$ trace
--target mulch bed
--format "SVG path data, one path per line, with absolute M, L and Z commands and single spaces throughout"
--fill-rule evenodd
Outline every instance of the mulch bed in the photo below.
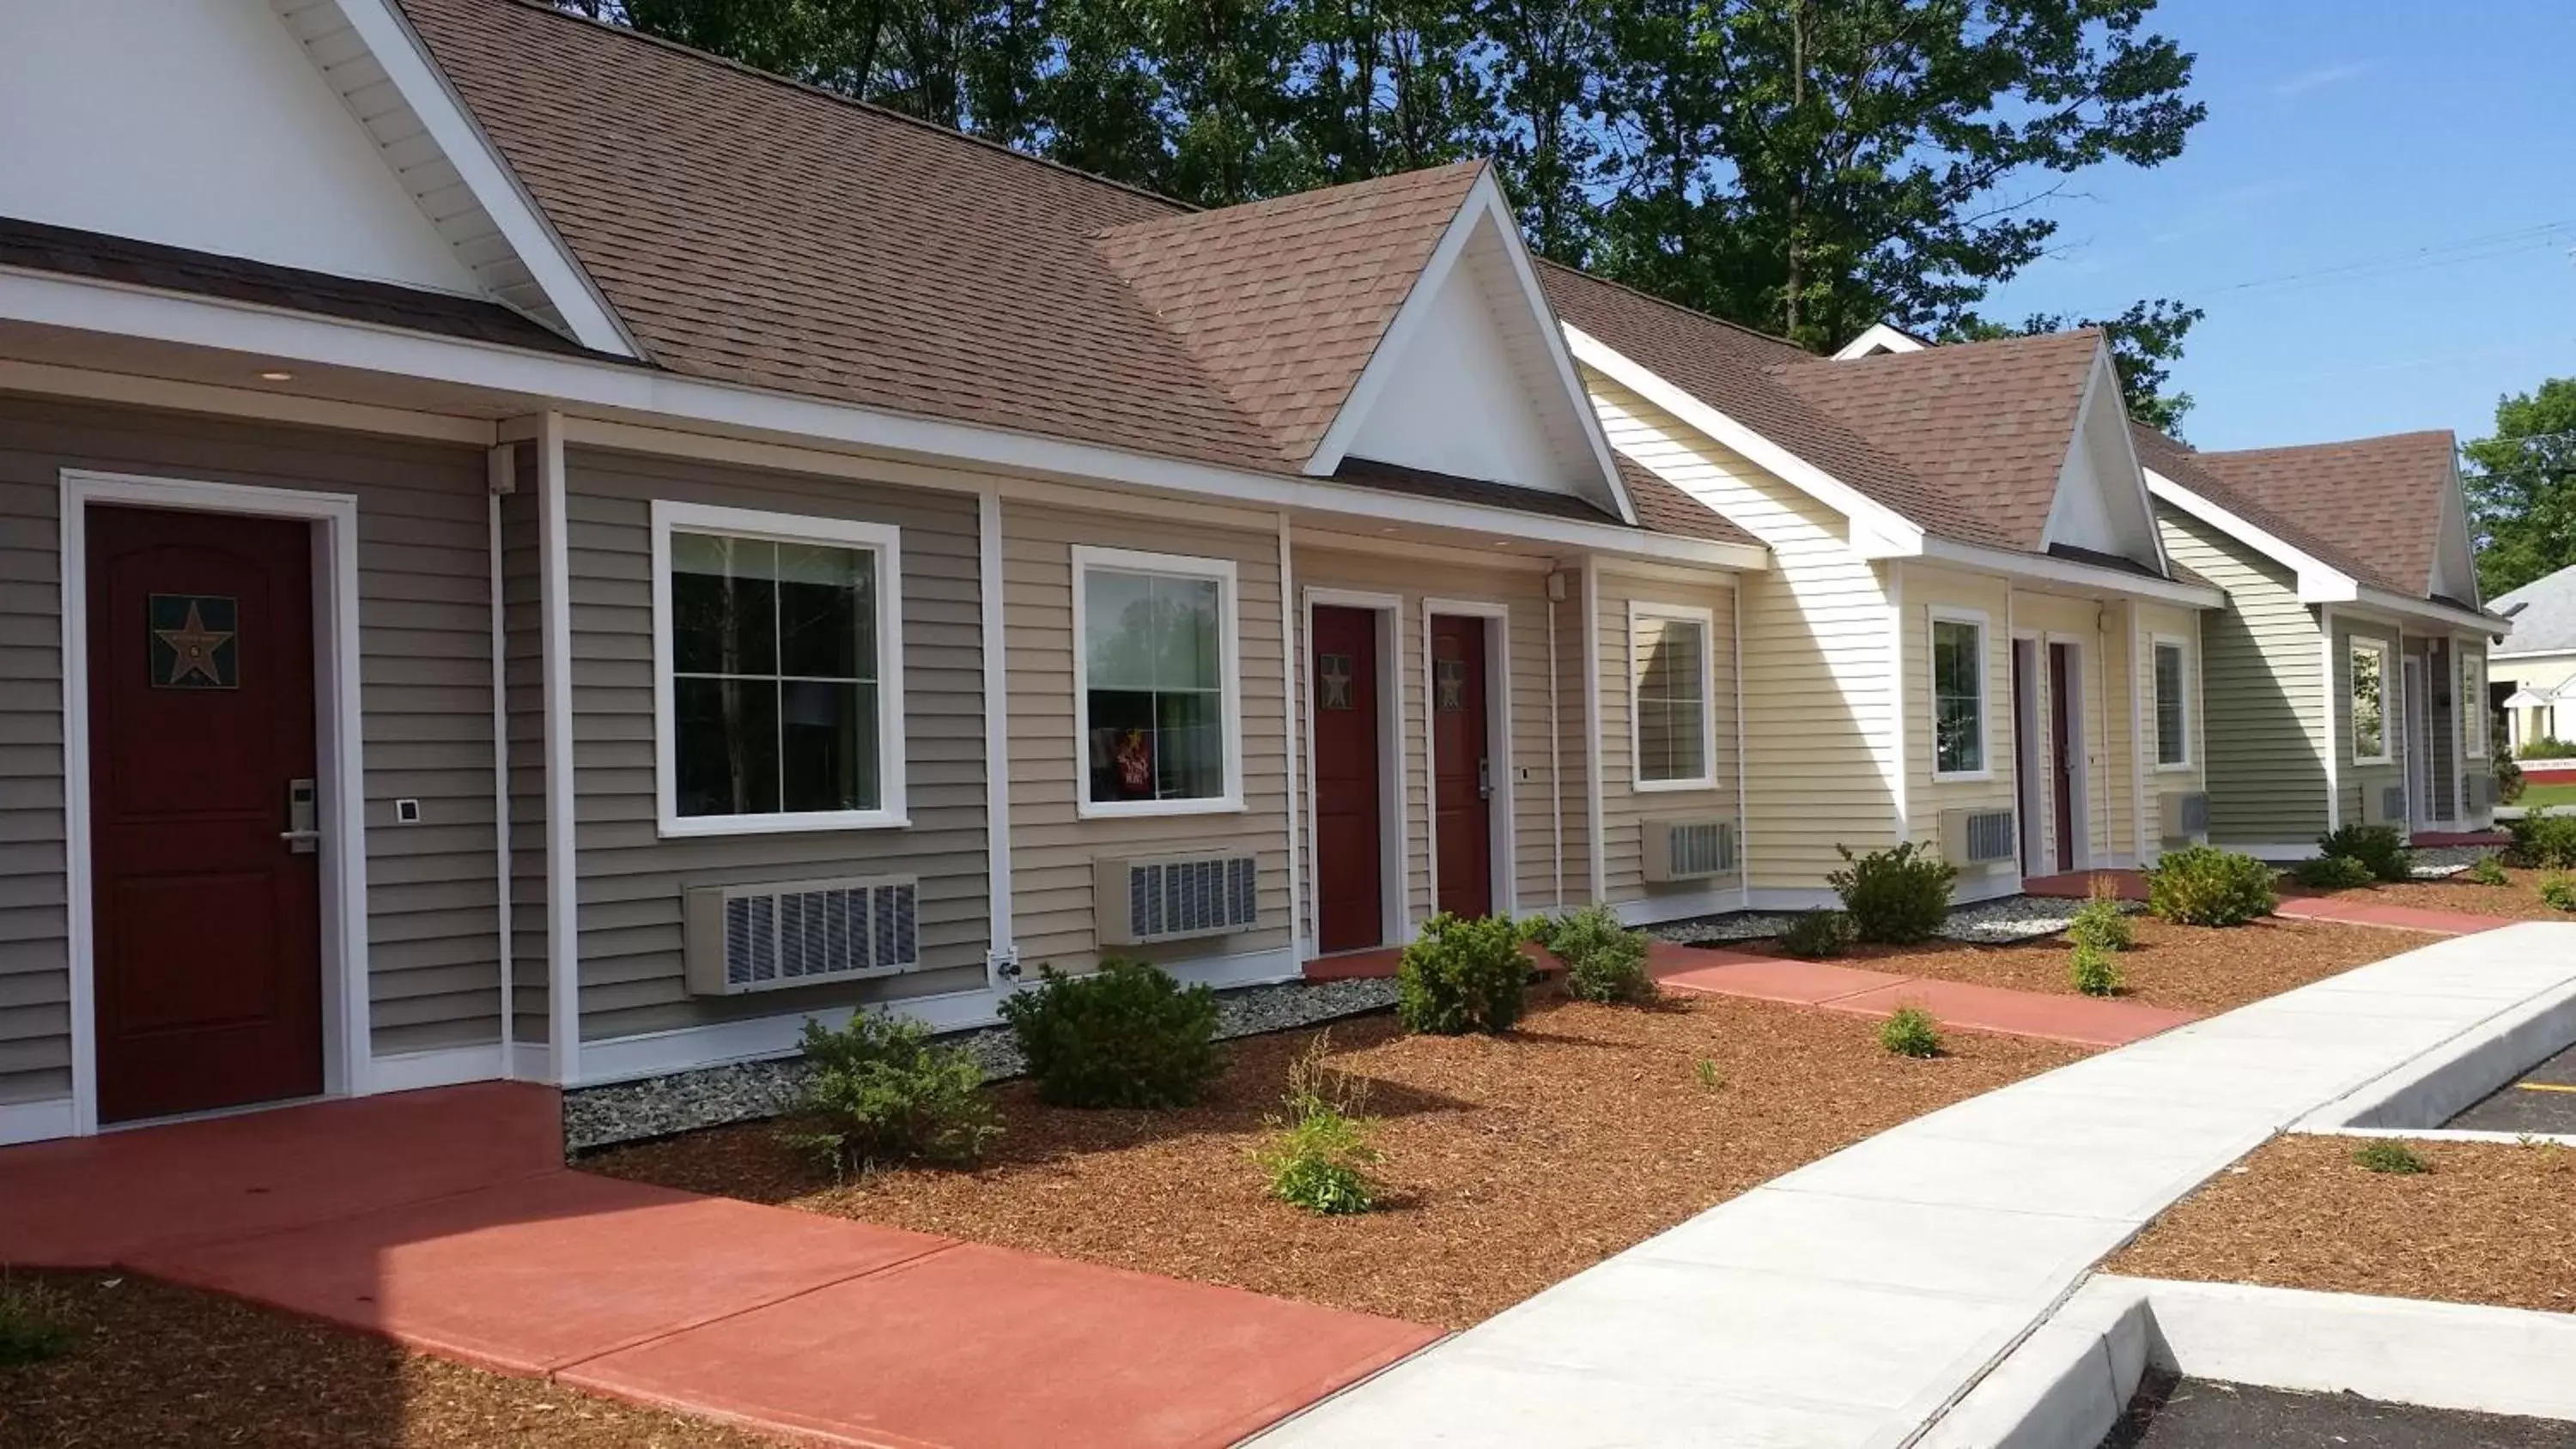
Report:
M 1333 1027 L 1334 1064 L 1369 1084 L 1368 1112 L 1380 1119 L 1382 1210 L 1361 1217 L 1319 1218 L 1270 1200 L 1249 1155 L 1278 1104 L 1287 1068 L 1315 1033 L 1299 1032 L 1233 1042 L 1229 1068 L 1200 1106 L 1161 1113 L 1049 1109 L 1025 1082 L 997 1088 L 1008 1131 L 980 1171 L 897 1169 L 839 1188 L 822 1182 L 762 1124 L 714 1130 L 608 1154 L 584 1164 L 599 1172 L 1461 1328 L 1753 1186 L 1930 1110 L 2079 1058 L 2081 1048 L 1955 1032 L 1946 1057 L 1921 1062 L 1893 1057 L 1877 1044 L 1875 1021 L 1713 997 L 1642 1009 L 1561 1001 L 1537 1008 L 1507 1037 L 1409 1037 L 1382 1015 Z M 1701 1085 L 1700 1061 L 1712 1062 L 1721 1085 Z
M 538 1380 L 506 1377 L 404 1350 L 390 1343 L 226 1298 L 128 1275 L 12 1275 L 14 1284 L 41 1283 L 76 1336 L 68 1354 L 35 1365 L 0 1369 L 0 1446 L 10 1449 L 130 1449 L 134 1446 L 344 1446 L 356 1449 L 483 1449 L 489 1446 L 544 1446 L 565 1449 L 760 1449 L 776 1442 L 726 1427 L 608 1401 Z
M 2392 883 L 2327 893 L 2302 892 L 2285 889 L 2284 894 L 2326 894 L 2337 898 L 2422 909 L 2447 911 L 2522 920 L 2576 921 L 2576 917 L 2547 906 L 2538 895 L 2538 884 L 2548 872 L 2508 868 L 2509 886 L 2478 885 L 2463 875 L 2440 879 Z
M 2136 948 L 2117 957 L 2127 982 L 2123 998 L 2155 1006 L 2206 1013 L 2231 1009 L 2431 942 L 2435 937 L 2394 930 L 2271 918 L 2228 929 L 2174 926 L 2147 916 L 2131 916 Z M 1986 946 L 1938 941 L 1915 947 L 1864 946 L 1832 961 L 1836 964 L 1890 973 L 1961 981 L 2027 991 L 2072 994 L 2071 945 L 2061 936 L 2020 943 Z M 1775 943 L 1758 943 L 1752 950 L 1782 955 Z
M 2561 1312 L 2576 1311 L 2576 1151 L 2548 1144 L 2411 1142 L 2433 1170 L 2421 1175 L 2372 1173 L 2353 1160 L 2364 1139 L 2293 1134 L 2274 1139 L 2167 1212 L 2105 1266 L 2115 1272 L 2144 1277 L 2193 1279 L 2487 1304 Z

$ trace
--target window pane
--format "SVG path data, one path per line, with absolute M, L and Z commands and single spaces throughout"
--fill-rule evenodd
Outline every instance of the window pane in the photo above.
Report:
M 2183 650 L 2177 646 L 2159 644 L 2155 649 L 2155 697 L 2157 736 L 2157 759 L 2159 764 L 2182 764 L 2188 760 L 2187 709 Z
M 1704 627 L 1695 621 L 1641 616 L 1637 621 L 1636 706 L 1638 713 L 1638 778 L 1649 782 L 1698 779 L 1707 775 L 1706 742 L 1706 647 Z
M 1087 769 L 1090 800 L 1106 802 L 1155 799 L 1158 770 L 1155 731 L 1154 697 L 1150 692 L 1093 688 L 1088 693 Z
M 1220 798 L 1225 792 L 1223 585 L 1216 579 L 1089 568 L 1082 577 L 1088 736 L 1085 741 L 1088 799 L 1096 802 Z
M 1220 629 L 1221 586 L 1216 580 L 1158 577 L 1152 580 L 1153 622 L 1155 633 L 1155 670 L 1153 682 L 1158 688 L 1213 690 L 1220 688 Z
M 1089 686 L 1095 689 L 1150 690 L 1156 682 L 1153 580 L 1143 575 L 1096 569 L 1087 571 L 1079 585 L 1084 589 L 1086 666 Z
M 2384 716 L 2383 712 L 2384 658 L 2379 648 L 2356 645 L 2351 651 L 2353 751 L 2357 758 L 2378 758 L 2385 753 Z
M 775 638 L 776 545 L 763 541 L 675 532 L 671 536 L 672 655 L 676 672 L 710 674 L 775 674 L 777 666 Z
M 876 676 L 873 588 L 876 556 L 872 551 L 803 545 L 778 546 L 780 672 L 787 675 L 871 680 Z
M 1933 657 L 1935 769 L 1940 773 L 1969 773 L 1983 769 L 1981 628 L 1971 623 L 1936 619 L 1932 628 Z
M 783 777 L 782 810 L 792 812 L 876 809 L 879 803 L 874 685 L 793 680 L 780 685 L 780 745 Z
M 1158 789 L 1161 799 L 1217 798 L 1224 794 L 1224 775 L 1221 697 L 1213 692 L 1164 693 L 1156 696 Z
M 681 816 L 774 813 L 779 807 L 778 688 L 774 682 L 680 678 L 673 681 L 674 747 L 676 809 Z

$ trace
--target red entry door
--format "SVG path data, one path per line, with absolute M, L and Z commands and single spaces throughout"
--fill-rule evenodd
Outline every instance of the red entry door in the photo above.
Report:
M 1363 609 L 1319 606 L 1313 611 L 1311 687 L 1314 711 L 1318 948 L 1327 952 L 1375 947 L 1384 941 L 1380 728 L 1376 615 Z
M 1432 619 L 1432 739 L 1438 910 L 1461 916 L 1484 916 L 1493 912 L 1490 803 L 1493 783 L 1486 678 L 1486 620 L 1472 616 L 1436 615 Z
M 317 853 L 310 841 L 288 841 L 290 789 L 317 776 L 311 546 L 307 524 L 229 516 L 94 506 L 87 515 L 89 733 L 97 1070 L 101 1119 L 126 1120 L 318 1094 L 323 1084 Z
M 2051 777 L 2056 835 L 2056 868 L 2061 874 L 2076 869 L 2075 812 L 2079 710 L 2073 691 L 2072 645 L 2051 643 L 2049 668 L 2052 729 L 2052 760 Z

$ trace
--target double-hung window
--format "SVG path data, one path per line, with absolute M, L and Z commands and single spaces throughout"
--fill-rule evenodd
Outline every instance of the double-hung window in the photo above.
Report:
M 2153 692 L 2156 762 L 2158 768 L 2188 768 L 2190 761 L 2190 698 L 2188 656 L 2183 641 L 2158 638 L 2153 643 Z
M 1634 716 L 1632 723 L 1636 789 L 1644 790 L 1708 789 L 1715 786 L 1713 614 L 1709 609 L 1638 602 L 1629 608 Z
M 1934 613 L 1931 628 L 1934 779 L 1985 778 L 1987 771 L 1985 624 L 1981 615 Z
M 1090 816 L 1204 813 L 1241 809 L 1240 720 L 1236 571 L 1232 562 L 1082 547 L 1072 549 L 1075 687 L 1082 792 L 1079 813 Z
M 889 526 L 656 501 L 652 521 L 658 815 L 663 835 L 861 828 L 904 824 L 904 801 L 898 531 Z
M 2466 754 L 2471 759 L 2484 759 L 2488 752 L 2491 707 L 2488 700 L 2485 661 L 2481 655 L 2462 653 L 2461 670 L 2463 713 L 2462 727 Z
M 2388 641 L 2356 637 L 2350 641 L 2349 656 L 2352 757 L 2355 763 L 2388 763 L 2392 761 L 2387 713 L 2392 651 Z

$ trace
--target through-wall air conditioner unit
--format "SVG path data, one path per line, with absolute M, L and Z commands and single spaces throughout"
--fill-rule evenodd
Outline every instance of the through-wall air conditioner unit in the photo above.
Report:
M 2407 823 L 2406 789 L 2402 783 L 2380 787 L 2363 786 L 2363 824 L 2404 827 Z
M 1940 812 L 1942 850 L 1945 860 L 1961 868 L 1983 868 L 2015 860 L 2019 843 L 2015 813 L 2009 808 L 1992 810 L 1956 809 Z
M 1096 939 L 1102 946 L 1127 946 L 1248 931 L 1258 925 L 1257 859 L 1247 854 L 1104 858 L 1095 862 Z
M 1726 819 L 1647 820 L 1642 826 L 1643 875 L 1646 882 L 1665 883 L 1698 880 L 1732 873 L 1737 869 L 1734 821 Z
M 2166 841 L 2188 841 L 2205 839 L 2209 831 L 2209 798 L 2206 792 L 2165 792 L 2160 795 L 2160 837 Z
M 689 991 L 699 995 L 731 995 L 919 970 L 918 880 L 911 877 L 870 877 L 696 887 L 684 892 L 684 974 Z

